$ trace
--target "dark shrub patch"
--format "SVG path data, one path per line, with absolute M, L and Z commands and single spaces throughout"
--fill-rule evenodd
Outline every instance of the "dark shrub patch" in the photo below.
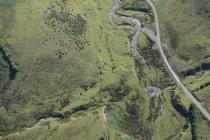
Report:
M 55 32 L 62 32 L 66 34 L 74 44 L 77 47 L 75 48 L 83 49 L 86 44 L 88 44 L 88 42 L 85 37 L 87 29 L 87 21 L 79 14 L 74 14 L 70 11 L 66 10 L 64 10 L 64 3 L 58 3 L 57 1 L 56 5 L 53 5 L 44 12 L 43 20 L 45 21 L 45 24 L 49 26 Z M 58 11 L 59 8 L 63 10 Z
M 119 83 L 114 84 L 106 86 L 104 89 L 101 90 L 104 92 L 108 92 L 108 93 L 111 97 L 110 101 L 113 102 L 122 100 L 124 96 L 126 96 L 130 93 L 131 89 L 126 80 L 122 79 L 121 79 Z

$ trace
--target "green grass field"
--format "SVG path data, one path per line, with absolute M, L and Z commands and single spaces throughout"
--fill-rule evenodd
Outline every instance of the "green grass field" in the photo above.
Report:
M 188 112 L 191 103 L 174 84 L 164 69 L 158 52 L 154 43 L 147 38 L 142 32 L 138 39 L 138 51 L 145 58 L 146 62 L 139 63 L 135 61 L 128 49 L 127 44 L 134 29 L 130 28 L 113 27 L 108 20 L 109 9 L 115 0 L 59 0 L 55 1 L 47 0 L 43 1 L 39 0 L 0 0 L 0 67 L 0 101 L 0 140 L 55 140 L 60 139 L 64 140 L 68 139 L 77 140 L 137 140 L 142 139 L 167 140 L 187 140 L 192 139 L 191 126 L 186 117 L 181 114 L 172 104 L 172 99 L 173 95 L 179 95 L 181 105 L 185 106 Z M 149 12 L 149 7 L 144 1 L 138 2 L 135 0 L 126 0 L 122 8 L 117 11 L 121 14 L 142 17 L 142 22 L 149 26 L 153 26 L 153 15 Z M 199 74 L 185 78 L 184 82 L 191 90 L 195 89 L 208 82 L 208 72 Z M 190 43 L 185 47 L 190 49 L 189 57 L 190 61 L 179 64 L 191 65 L 191 61 L 200 63 L 204 52 L 197 56 L 192 55 L 196 48 L 190 48 Z M 154 86 L 160 88 L 162 92 L 160 97 L 154 97 L 150 98 L 145 90 L 146 86 Z M 168 16 L 167 20 L 175 19 L 166 14 L 168 4 L 173 4 L 174 1 L 168 2 L 157 0 L 157 6 L 161 5 L 160 14 L 164 16 Z M 197 117 L 200 122 L 198 134 L 200 136 L 208 132 L 209 127 L 205 121 Z M 199 90 L 198 97 L 207 102 L 205 97 L 207 91 L 205 87 L 203 90 Z M 128 22 L 117 18 L 113 21 L 120 24 Z M 183 46 L 177 46 L 173 51 L 181 52 Z M 167 25 L 168 29 L 174 31 L 171 29 L 173 25 Z M 162 16 L 160 22 L 166 24 Z M 183 6 L 179 12 L 188 7 Z M 200 38 L 204 38 L 206 34 L 202 34 Z M 187 39 L 183 39 L 181 43 L 185 43 Z M 164 33 L 163 25 L 161 23 L 161 28 Z M 196 84 L 191 81 L 197 80 Z M 208 39 L 206 39 L 206 43 L 208 46 Z M 182 19 L 177 19 L 176 23 Z M 163 33 L 163 38 L 167 35 Z M 204 25 L 200 28 L 205 29 Z M 190 126 L 185 127 L 186 123 Z M 177 56 L 177 60 L 181 59 Z
M 208 110 L 210 109 L 209 102 L 209 85 L 210 81 L 209 76 L 209 69 L 208 65 L 209 61 L 209 44 L 210 46 L 209 32 L 210 28 L 209 27 L 210 20 L 209 19 L 209 2 L 205 0 L 199 1 L 175 1 L 174 0 L 166 2 L 162 0 L 157 0 L 155 3 L 157 7 L 159 15 L 161 32 L 163 42 L 168 44 L 166 51 L 173 66 L 177 71 L 180 75 L 184 75 L 183 80 L 184 84 L 189 88 L 200 101 L 204 103 Z
M 204 0 L 198 2 L 193 0 L 184 2 L 180 0 L 176 1 L 174 0 L 165 2 L 164 0 L 157 0 L 155 3 L 157 7 L 159 15 L 161 32 L 162 38 L 164 42 L 168 43 L 170 50 L 169 48 L 170 53 L 168 52 L 172 59 L 178 64 L 177 68 L 178 72 L 184 71 L 195 66 L 197 66 L 208 58 L 209 52 L 209 24 L 210 22 L 208 16 L 209 13 L 203 13 L 210 3 Z M 206 3 L 206 7 L 200 8 L 202 3 Z
M 132 90 L 143 90 L 143 87 L 139 86 L 139 81 L 135 74 L 135 64 L 133 59 L 130 55 L 128 49 L 126 48 L 129 34 L 124 30 L 112 27 L 107 20 L 109 9 L 113 1 L 94 1 L 90 0 L 84 1 L 67 1 L 64 6 L 60 7 L 61 2 L 45 1 L 20 1 L 2 1 L 2 7 L 9 6 L 13 9 L 10 18 L 15 19 L 14 23 L 10 25 L 7 32 L 8 36 L 1 39 L 7 42 L 8 46 L 4 46 L 8 51 L 11 56 L 12 62 L 17 66 L 18 72 L 15 79 L 10 81 L 6 90 L 1 95 L 1 99 L 5 101 L 0 111 L 1 124 L 1 133 L 5 134 L 10 131 L 17 130 L 22 130 L 22 128 L 31 126 L 40 118 L 51 117 L 55 112 L 64 115 L 73 113 L 81 110 L 81 105 L 99 106 L 107 102 L 107 97 L 103 97 L 103 93 L 99 91 L 108 85 L 117 83 L 124 74 L 128 75 L 127 79 Z M 65 33 L 55 30 L 45 23 L 46 9 L 52 7 L 56 10 L 73 11 L 72 15 L 80 14 L 87 22 L 87 33 L 81 37 L 89 42 L 81 49 L 75 48 L 74 40 Z M 61 23 L 56 21 L 55 27 L 60 29 Z M 26 134 L 25 139 L 33 134 Z M 7 70 L 4 72 L 5 76 L 8 72 Z M 91 136 L 90 139 L 96 139 Z M 44 135 L 39 139 L 43 139 Z

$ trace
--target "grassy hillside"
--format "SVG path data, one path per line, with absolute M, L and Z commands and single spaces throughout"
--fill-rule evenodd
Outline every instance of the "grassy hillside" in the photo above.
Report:
M 5 61 L 9 59 L 8 65 L 15 65 L 18 71 L 14 79 L 10 79 L 9 83 L 4 87 L 2 88 L 1 97 L 1 104 L 5 109 L 7 113 L 3 117 L 5 118 L 4 123 L 5 126 L 1 125 L 3 130 L 11 130 L 26 123 L 17 120 L 29 121 L 33 122 L 37 118 L 47 117 L 51 112 L 60 108 L 60 100 L 68 94 L 78 88 L 83 84 L 87 84 L 92 82 L 96 73 L 96 55 L 93 51 L 93 48 L 90 48 L 87 43 L 85 44 L 86 48 L 80 51 L 75 48 L 79 46 L 74 42 L 83 42 L 79 40 L 72 41 L 73 37 L 80 38 L 85 41 L 87 34 L 77 37 L 74 35 L 71 36 L 64 32 L 53 30 L 50 25 L 47 25 L 45 19 L 46 14 L 50 14 L 48 10 L 52 5 L 57 13 L 59 10 L 60 3 L 48 1 L 43 2 L 39 1 L 19 1 L 2 1 L 2 7 L 6 10 L 8 6 L 13 5 L 13 12 L 11 16 L 10 15 L 6 18 L 13 18 L 13 24 L 9 21 L 7 22 L 11 24 L 6 33 L 6 37 L 2 38 L 2 42 L 1 47 L 3 51 L 7 51 L 5 57 Z M 55 23 L 55 29 L 61 28 L 63 23 Z M 62 6 L 65 13 L 77 15 L 68 11 Z M 52 104 L 46 102 L 50 100 L 55 100 Z M 4 17 L 1 18 L 5 23 Z M 70 31 L 70 28 L 75 28 L 76 27 L 68 27 Z M 84 16 L 79 18 L 84 19 Z M 60 22 L 55 19 L 56 22 Z M 85 27 L 90 25 L 84 25 Z
M 68 118 L 78 112 L 84 112 L 90 108 L 96 108 L 102 106 L 114 98 L 114 101 L 123 100 L 124 97 L 139 91 L 144 90 L 140 85 L 135 73 L 135 64 L 133 58 L 131 57 L 127 48 L 128 34 L 127 29 L 123 30 L 114 28 L 110 25 L 107 19 L 109 9 L 113 1 L 95 1 L 89 0 L 85 1 L 81 0 L 77 1 L 39 1 L 29 0 L 31 1 L 16 0 L 6 1 L 1 1 L 2 10 L 7 11 L 7 7 L 11 7 L 10 14 L 5 17 L 13 19 L 7 22 L 12 24 L 7 28 L 3 28 L 5 33 L 1 37 L 1 62 L 4 67 L 1 71 L 6 84 L 1 84 L 0 101 L 1 107 L 0 112 L 1 134 L 4 135 L 9 132 L 31 126 L 40 119 L 51 117 L 63 119 Z M 129 92 L 123 88 L 120 90 L 125 90 L 126 94 L 119 95 L 119 98 L 110 91 L 108 87 L 116 87 L 116 91 L 123 86 L 125 82 L 128 86 Z M 10 72 L 9 67 L 11 65 L 18 70 L 14 79 L 9 79 Z M 1 26 L 4 26 L 4 14 L 1 18 Z M 83 22 L 82 25 L 76 25 Z M 89 139 L 93 139 L 92 135 Z
M 210 109 L 209 100 L 209 87 L 210 83 L 209 74 L 209 66 L 210 40 L 209 36 L 210 28 L 210 24 L 209 14 L 210 16 L 209 8 L 210 2 L 207 0 L 198 1 L 194 0 L 190 1 L 189 0 L 183 1 L 179 0 L 177 1 L 173 1 L 156 0 L 155 3 L 157 7 L 159 15 L 160 20 L 161 32 L 163 42 L 167 43 L 166 51 L 174 67 L 181 76 L 183 76 L 184 82 L 187 86 L 195 95 L 200 101 L 204 103 L 208 110 Z
M 206 0 L 199 1 L 194 0 L 190 1 L 189 0 L 185 1 L 180 0 L 176 1 L 174 0 L 170 1 L 158 0 L 155 3 L 157 7 L 159 15 L 160 20 L 160 24 L 162 32 L 162 36 L 171 48 L 170 51 L 172 51 L 171 57 L 175 58 L 174 61 L 178 63 L 179 72 L 184 71 L 188 69 L 199 65 L 203 62 L 207 62 L 209 61 L 208 57 L 209 53 L 209 25 L 210 21 L 209 20 L 209 14 L 208 10 L 209 2 Z M 203 8 L 202 5 L 206 5 Z
M 162 63 L 157 49 L 154 43 L 141 33 L 138 39 L 138 49 L 140 54 L 145 58 L 145 62 L 138 62 L 134 60 L 129 51 L 127 44 L 132 33 L 133 29 L 114 27 L 108 22 L 108 12 L 114 0 L 78 0 L 74 1 L 70 0 L 47 0 L 43 1 L 39 0 L 0 0 L 0 103 L 0 140 L 45 140 L 68 139 L 79 140 L 83 139 L 88 140 L 127 140 L 152 139 L 156 140 L 169 139 L 191 139 L 192 135 L 191 129 L 192 123 L 188 120 L 190 116 L 185 116 L 182 111 L 190 112 L 189 108 L 191 104 L 174 84 L 166 72 Z M 138 17 L 143 17 L 142 21 L 148 26 L 153 20 L 149 7 L 144 1 L 138 2 L 135 0 L 127 0 L 118 12 L 125 15 L 130 15 Z M 199 136 L 208 131 L 208 126 L 198 113 L 192 113 L 196 121 L 202 122 L 199 127 L 201 131 L 197 132 Z M 149 86 L 153 86 L 162 90 L 161 95 L 157 97 L 149 97 L 148 92 L 144 89 Z M 127 22 L 120 19 L 115 19 L 114 22 L 121 24 Z

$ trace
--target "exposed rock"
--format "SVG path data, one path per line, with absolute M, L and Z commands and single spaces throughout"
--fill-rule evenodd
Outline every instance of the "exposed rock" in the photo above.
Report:
M 153 97 L 159 97 L 161 94 L 161 89 L 160 89 L 156 87 L 149 86 L 145 88 L 145 89 L 150 97 L 150 98 Z

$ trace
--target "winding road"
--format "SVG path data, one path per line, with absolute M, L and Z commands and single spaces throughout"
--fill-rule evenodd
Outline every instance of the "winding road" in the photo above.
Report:
M 161 43 L 160 34 L 160 30 L 159 25 L 158 16 L 156 8 L 150 0 L 146 0 L 147 2 L 151 7 L 154 14 L 156 30 L 156 37 L 155 35 L 151 30 L 144 28 L 142 28 L 141 22 L 138 20 L 132 17 L 119 15 L 116 12 L 116 11 L 120 6 L 122 4 L 122 0 L 115 0 L 117 1 L 113 4 L 109 14 L 109 19 L 112 25 L 114 26 L 118 26 L 113 22 L 112 18 L 122 18 L 132 22 L 136 23 L 135 29 L 135 33 L 133 35 L 131 40 L 129 44 L 129 47 L 134 57 L 138 60 L 143 60 L 143 57 L 138 53 L 137 48 L 137 39 L 140 32 L 143 31 L 149 37 L 156 42 L 157 45 L 164 63 L 168 72 L 173 78 L 176 83 L 182 90 L 191 100 L 197 107 L 202 113 L 206 118 L 209 122 L 210 120 L 210 115 L 208 111 L 202 105 L 183 84 L 178 76 L 175 72 L 170 65 L 164 52 Z

